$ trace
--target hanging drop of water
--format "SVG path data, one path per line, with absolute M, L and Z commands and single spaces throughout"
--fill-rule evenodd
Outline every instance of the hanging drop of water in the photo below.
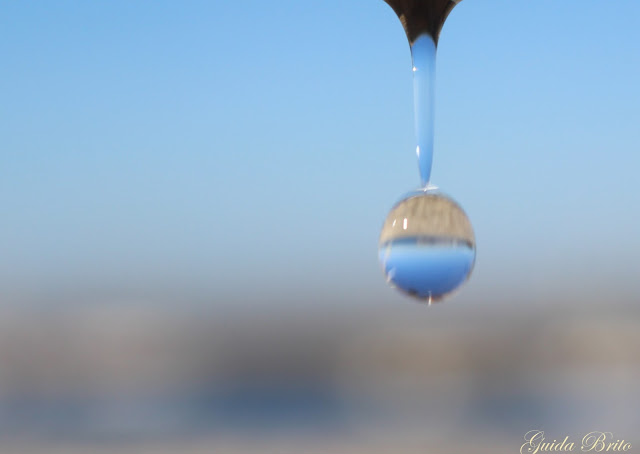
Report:
M 379 258 L 388 282 L 402 292 L 430 303 L 439 301 L 459 288 L 469 277 L 475 263 L 475 238 L 470 221 L 460 206 L 448 196 L 436 191 L 430 183 L 434 142 L 434 108 L 436 51 L 439 34 L 446 17 L 460 0 L 385 0 L 394 10 L 401 20 L 411 47 L 414 93 L 414 121 L 421 189 L 409 194 L 394 206 L 384 222 L 379 242 Z
M 429 303 L 436 302 L 455 291 L 470 276 L 475 260 L 475 238 L 470 221 L 460 206 L 450 198 L 433 189 L 417 191 L 409 195 L 394 206 L 385 221 L 379 240 L 379 258 L 388 282 L 393 286 L 405 293 Z

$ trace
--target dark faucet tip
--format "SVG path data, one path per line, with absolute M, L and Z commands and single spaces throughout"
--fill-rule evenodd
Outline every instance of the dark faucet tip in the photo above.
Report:
M 451 11 L 460 0 L 385 0 L 385 2 L 391 6 L 401 21 L 407 35 L 410 45 L 421 35 L 425 33 L 429 33 L 437 44 L 441 29 L 444 24 L 447 17 Z

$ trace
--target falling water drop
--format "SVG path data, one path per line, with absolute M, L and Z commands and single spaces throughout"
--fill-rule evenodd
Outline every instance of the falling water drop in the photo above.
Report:
M 388 282 L 393 286 L 407 294 L 430 303 L 438 301 L 450 294 L 466 281 L 472 271 L 475 260 L 475 238 L 470 221 L 460 206 L 450 198 L 433 190 L 413 192 L 393 207 L 383 226 L 379 242 L 379 259 Z
M 461 0 L 385 0 L 394 10 L 402 22 L 411 48 L 414 92 L 414 121 L 419 172 L 422 189 L 409 194 L 393 207 L 383 226 L 379 242 L 379 258 L 388 282 L 401 291 L 431 304 L 451 294 L 468 279 L 475 263 L 475 239 L 471 223 L 462 208 L 451 198 L 437 191 L 430 184 L 434 142 L 434 107 L 436 50 L 441 28 L 450 12 Z
M 460 0 L 385 0 L 393 9 L 402 23 L 410 45 L 413 73 L 414 121 L 421 189 L 406 196 L 392 208 L 383 226 L 378 247 L 378 255 L 388 282 L 402 292 L 430 303 L 438 301 L 455 291 L 469 278 L 476 259 L 475 239 L 469 218 L 453 199 L 435 190 L 431 183 L 431 165 L 433 161 L 434 115 L 436 52 L 441 29 L 447 17 Z

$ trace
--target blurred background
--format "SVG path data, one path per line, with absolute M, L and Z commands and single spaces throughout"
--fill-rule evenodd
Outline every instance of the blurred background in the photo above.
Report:
M 479 253 L 471 280 L 452 300 L 427 308 L 387 288 L 377 260 L 377 239 L 385 216 L 397 198 L 420 183 L 414 151 L 410 51 L 398 19 L 382 0 L 249 2 L 238 2 L 0 2 L 0 445 L 0 452 L 40 453 L 111 452 L 411 453 L 518 452 L 528 430 L 544 430 L 547 438 L 580 440 L 588 431 L 608 431 L 640 448 L 640 252 L 637 180 L 640 113 L 640 3 L 628 0 L 607 8 L 602 2 L 539 0 L 532 2 L 466 0 L 454 9 L 442 32 L 438 53 L 434 182 L 461 203 L 474 225 Z

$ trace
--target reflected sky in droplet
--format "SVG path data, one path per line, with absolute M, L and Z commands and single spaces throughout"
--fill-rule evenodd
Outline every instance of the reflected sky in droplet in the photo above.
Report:
M 467 242 L 444 238 L 420 237 L 412 237 L 392 240 L 382 245 L 379 250 L 379 258 L 389 282 L 401 291 L 418 298 L 436 301 L 457 289 L 468 277 L 473 267 L 475 259 L 475 249 Z

